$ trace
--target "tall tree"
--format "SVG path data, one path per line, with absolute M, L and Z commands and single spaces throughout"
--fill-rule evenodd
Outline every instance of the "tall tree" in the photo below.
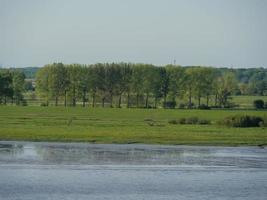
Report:
M 67 73 L 69 80 L 69 95 L 71 99 L 71 103 L 73 107 L 75 107 L 77 102 L 80 86 L 81 78 L 80 80 L 81 72 L 81 65 L 77 64 L 72 64 L 67 66 Z
M 36 75 L 36 91 L 39 96 L 45 99 L 47 107 L 49 104 L 49 88 L 48 84 L 49 80 L 49 74 L 50 66 L 48 65 L 45 66 L 39 69 Z
M 13 78 L 12 82 L 13 88 L 13 98 L 15 101 L 16 105 L 22 104 L 20 103 L 23 102 L 23 95 L 22 93 L 24 92 L 25 86 L 24 88 L 25 84 L 25 74 L 23 72 L 19 71 L 15 70 L 17 71 L 13 71 L 13 75 L 12 79 Z
M 139 107 L 139 101 L 140 97 L 143 93 L 144 87 L 143 88 L 144 79 L 143 68 L 146 67 L 142 64 L 135 64 L 132 71 L 131 88 L 132 92 L 136 95 L 136 107 Z
M 50 66 L 50 67 L 48 79 L 48 84 L 50 92 L 51 97 L 55 99 L 55 106 L 58 106 L 58 102 L 60 97 L 64 95 L 65 90 L 67 86 L 67 82 L 66 79 L 67 75 L 67 71 L 65 67 L 62 63 L 55 63 Z
M 218 93 L 219 106 L 221 106 L 226 107 L 228 103 L 228 99 L 229 97 L 232 93 L 236 87 L 237 86 L 235 77 L 233 73 L 227 73 L 217 79 L 217 95 Z
M 1 70 L 0 73 L 0 104 L 6 104 L 8 98 L 11 99 L 13 98 L 14 90 L 13 92 L 12 81 L 12 73 L 8 70 Z
M 118 107 L 121 108 L 122 96 L 125 93 L 127 93 L 127 107 L 129 107 L 130 89 L 131 77 L 132 73 L 132 69 L 130 64 L 126 63 L 120 63 L 118 67 L 119 68 L 117 89 L 119 97 Z

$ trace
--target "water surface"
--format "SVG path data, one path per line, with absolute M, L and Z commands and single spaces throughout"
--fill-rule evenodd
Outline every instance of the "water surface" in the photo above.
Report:
M 182 146 L 136 145 L 103 145 L 72 143 L 39 143 L 17 142 L 0 142 L 0 199 L 14 200 L 19 199 L 25 200 L 42 199 L 76 199 L 80 200 L 87 199 L 162 199 L 166 200 L 175 199 L 248 199 L 265 200 L 267 196 L 267 149 L 255 147 L 216 147 Z

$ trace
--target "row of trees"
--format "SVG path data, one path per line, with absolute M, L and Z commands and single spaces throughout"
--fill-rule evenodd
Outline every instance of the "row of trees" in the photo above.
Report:
M 60 63 L 53 63 L 45 66 L 38 71 L 36 78 L 36 90 L 38 95 L 46 100 L 46 106 L 53 101 L 56 106 L 63 101 L 65 106 L 69 105 L 76 106 L 77 102 L 82 102 L 83 107 L 89 103 L 94 107 L 96 104 L 100 104 L 104 107 L 107 102 L 111 107 L 115 106 L 120 107 L 124 104 L 128 107 L 157 107 L 161 104 L 164 107 L 175 107 L 177 97 L 187 98 L 187 108 L 193 108 L 192 98 L 197 99 L 197 106 L 201 106 L 202 99 L 205 98 L 205 102 L 206 106 L 210 106 L 210 98 L 214 98 L 214 106 L 224 107 L 228 106 L 228 98 L 236 88 L 237 84 L 233 73 L 219 73 L 214 68 L 200 67 L 184 67 L 169 65 L 165 67 L 157 67 L 147 64 L 113 63 L 86 65 L 75 64 L 67 65 Z
M 23 98 L 24 87 L 25 83 L 25 76 L 23 72 L 16 70 L 2 70 L 4 69 L 0 70 L 0 104 L 6 104 L 9 102 L 14 103 L 18 105 L 25 104 L 25 102 Z

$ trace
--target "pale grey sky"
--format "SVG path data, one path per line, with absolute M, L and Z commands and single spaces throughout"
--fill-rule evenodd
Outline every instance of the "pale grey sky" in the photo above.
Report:
M 56 62 L 89 64 L 99 62 L 135 62 L 152 63 L 158 65 L 170 64 L 175 58 L 177 64 L 186 65 L 201 65 L 235 67 L 267 67 L 267 0 L 0 0 L 0 65 L 17 67 L 36 66 L 41 66 L 48 63 Z

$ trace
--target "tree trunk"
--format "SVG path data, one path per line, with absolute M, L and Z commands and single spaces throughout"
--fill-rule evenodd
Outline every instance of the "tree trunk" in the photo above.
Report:
M 83 93 L 83 107 L 85 107 L 86 97 L 86 90 L 84 90 Z
M 166 99 L 167 95 L 165 93 L 164 95 L 164 99 L 163 106 L 164 110 L 166 107 Z
M 199 94 L 198 99 L 198 107 L 200 107 L 201 101 L 201 96 Z
M 189 103 L 188 108 L 190 108 L 191 110 L 192 106 L 192 95 L 191 88 L 189 88 Z
M 128 91 L 127 96 L 127 108 L 131 107 L 130 106 L 130 95 Z
M 64 107 L 67 107 L 67 91 L 65 89 L 64 96 Z
M 137 94 L 136 97 L 136 106 L 138 109 L 139 103 L 139 94 Z
M 55 99 L 55 106 L 58 106 L 58 96 L 56 96 Z
M 122 94 L 120 94 L 119 97 L 118 107 L 121 108 L 121 102 Z
M 156 110 L 157 107 L 157 97 L 155 97 L 155 99 L 154 106 Z
M 92 97 L 93 99 L 92 106 L 94 109 L 95 105 L 95 93 L 94 92 Z
M 207 102 L 206 100 L 206 105 L 209 106 L 209 95 L 207 95 L 207 100 L 206 98 Z
M 217 106 L 218 102 L 218 94 L 216 92 L 215 99 L 215 106 Z
M 102 106 L 104 109 L 105 105 L 105 97 L 103 97 L 102 100 Z
M 148 108 L 148 102 L 149 94 L 147 92 L 146 97 L 145 107 Z
M 110 108 L 114 107 L 113 106 L 113 93 L 110 93 L 110 99 L 111 97 L 110 102 Z
M 74 87 L 73 91 L 73 95 L 72 104 L 74 108 L 76 105 L 76 91 Z

